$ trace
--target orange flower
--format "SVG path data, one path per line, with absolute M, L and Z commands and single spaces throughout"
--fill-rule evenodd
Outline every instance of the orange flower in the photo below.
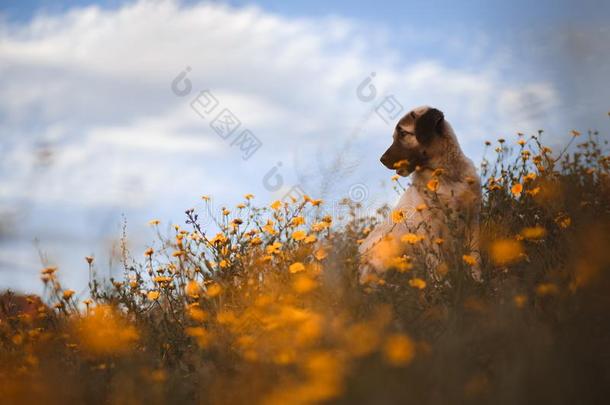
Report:
M 274 242 L 274 243 L 266 247 L 266 253 L 269 254 L 276 254 L 280 252 L 280 248 L 282 247 L 282 243 L 278 242 Z
M 148 292 L 147 297 L 149 300 L 154 301 L 158 299 L 160 294 L 159 291 L 153 290 Z
M 298 230 L 292 233 L 292 238 L 297 241 L 300 241 L 304 239 L 307 235 L 305 231 L 301 230 Z
M 521 195 L 523 188 L 522 184 L 518 183 L 517 183 L 512 186 L 511 191 L 514 196 L 518 197 Z
M 393 210 L 391 214 L 391 218 L 393 223 L 400 223 L 404 221 L 405 217 L 405 213 L 401 210 Z
M 222 290 L 222 287 L 217 283 L 214 282 L 207 286 L 206 291 L 206 295 L 211 298 L 213 298 L 221 294 Z
M 415 355 L 415 346 L 411 339 L 408 336 L 400 334 L 396 334 L 388 337 L 388 338 L 384 345 L 383 350 L 384 357 L 387 362 L 388 363 L 393 366 L 404 366 L 409 364 L 413 359 Z
M 305 270 L 305 266 L 300 262 L 295 262 L 289 266 L 289 272 L 293 274 L 296 273 L 301 272 Z
M 439 183 L 438 179 L 434 178 L 432 178 L 427 184 L 426 186 L 428 190 L 432 191 L 430 192 L 435 192 L 438 190 L 439 184 Z
M 320 261 L 326 258 L 328 255 L 325 249 L 323 248 L 319 248 L 319 249 L 315 251 L 314 256 L 316 259 Z
M 554 295 L 558 294 L 559 292 L 558 286 L 552 283 L 542 283 L 536 286 L 536 293 L 541 296 Z
M 315 243 L 317 241 L 317 237 L 314 235 L 308 235 L 304 240 L 304 242 L 308 244 Z
M 511 239 L 502 239 L 493 242 L 490 249 L 490 254 L 493 262 L 497 265 L 504 265 L 511 264 L 518 261 L 522 258 L 523 250 L 521 242 Z
M 423 241 L 424 237 L 413 233 L 407 233 L 401 237 L 401 241 L 413 245 L 419 243 L 422 239 Z
M 535 226 L 537 227 L 527 227 L 521 230 L 521 236 L 525 239 L 539 239 L 543 238 L 546 234 L 546 229 L 540 226 Z
M 296 227 L 297 226 L 302 225 L 305 223 L 305 219 L 301 216 L 297 216 L 293 218 L 290 223 L 291 223 L 291 225 Z
M 75 291 L 73 290 L 68 289 L 63 291 L 63 299 L 65 300 L 69 300 L 75 293 Z
M 471 255 L 463 255 L 462 258 L 465 263 L 471 266 L 473 266 L 477 263 L 477 259 L 473 256 Z
M 425 288 L 426 287 L 426 283 L 423 279 L 419 278 L 414 278 L 409 280 L 409 285 L 414 288 L 420 289 L 421 290 Z
M 519 294 L 520 295 L 516 295 L 513 297 L 513 301 L 516 307 L 520 309 L 523 308 L 527 301 L 527 297 L 525 295 Z
M 196 298 L 199 294 L 200 290 L 200 285 L 194 280 L 190 280 L 187 284 L 185 288 L 185 292 L 188 296 Z

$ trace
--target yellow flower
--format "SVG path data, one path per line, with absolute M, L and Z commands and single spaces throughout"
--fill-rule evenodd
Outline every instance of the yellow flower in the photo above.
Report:
M 199 283 L 194 280 L 190 280 L 186 285 L 186 287 L 184 287 L 184 291 L 189 297 L 196 298 L 199 296 L 199 292 L 201 291 L 201 286 L 200 288 Z
M 150 226 L 155 226 L 160 224 L 160 221 L 157 219 L 153 219 L 148 222 Z
M 314 252 L 314 256 L 317 260 L 321 261 L 327 257 L 328 255 L 328 254 L 324 248 L 320 248 Z
M 521 236 L 526 239 L 539 239 L 543 238 L 546 234 L 546 229 L 540 226 L 535 226 L 537 227 L 527 227 L 521 230 Z
M 444 239 L 439 237 L 439 238 L 434 239 L 434 243 L 438 245 L 442 245 L 444 243 Z
M 259 237 L 254 237 L 250 240 L 250 244 L 254 246 L 257 246 L 263 243 L 262 239 Z
M 282 206 L 282 202 L 280 200 L 276 200 L 269 206 L 274 210 L 279 210 Z
M 396 169 L 398 169 L 407 168 L 409 164 L 408 160 L 404 159 L 393 164 L 393 168 Z
M 207 286 L 206 291 L 206 295 L 211 298 L 213 298 L 221 294 L 222 290 L 222 287 L 217 283 L 214 282 Z
M 405 217 L 405 213 L 401 210 L 393 210 L 391 214 L 391 218 L 393 223 L 400 223 L 404 221 Z
M 63 299 L 65 300 L 69 300 L 75 293 L 75 291 L 73 290 L 68 289 L 63 291 Z
M 133 348 L 133 343 L 138 340 L 138 334 L 136 328 L 125 320 L 118 311 L 107 305 L 101 305 L 90 310 L 85 317 L 81 318 L 78 322 L 77 334 L 83 350 L 91 354 L 105 356 L 109 355 L 126 354 Z
M 424 237 L 413 233 L 407 233 L 401 237 L 401 241 L 413 245 L 419 243 L 422 239 L 423 241 Z
M 325 221 L 320 221 L 322 222 L 318 222 L 312 225 L 312 231 L 317 232 L 319 232 L 330 227 L 330 223 Z
M 524 181 L 527 182 L 535 180 L 537 176 L 536 173 L 532 172 L 524 176 Z
M 439 182 L 438 179 L 434 178 L 430 179 L 432 180 L 429 180 L 426 186 L 428 190 L 432 191 L 430 192 L 435 192 L 437 191 L 439 186 Z
M 426 287 L 426 283 L 423 279 L 419 278 L 414 278 L 409 280 L 409 285 L 414 288 L 420 289 L 421 290 L 425 288 Z
M 222 213 L 225 217 L 226 216 L 230 215 L 231 212 L 229 212 L 231 211 L 225 208 L 222 209 Z
M 388 363 L 393 366 L 406 366 L 412 361 L 415 355 L 415 346 L 411 339 L 408 336 L 400 334 L 396 334 L 388 337 L 384 345 L 383 350 L 384 357 L 387 362 Z
M 307 235 L 305 231 L 301 230 L 297 230 L 292 233 L 292 238 L 297 241 L 300 241 L 304 239 Z
M 210 199 L 211 198 L 207 195 L 203 195 L 202 194 L 201 199 L 205 201 L 209 201 Z
M 183 256 L 185 252 L 181 250 L 176 250 L 178 251 L 174 251 L 172 254 L 173 257 L 179 257 Z
M 152 248 L 149 248 L 144 252 L 145 256 L 149 256 L 148 257 L 152 256 L 154 252 Z
M 208 346 L 211 339 L 210 333 L 202 327 L 185 327 L 185 333 L 195 339 L 200 348 L 205 348 Z
M 412 263 L 410 263 L 408 257 L 406 256 L 399 256 L 401 257 L 396 257 L 392 258 L 389 262 L 389 267 L 395 268 L 398 272 L 405 272 L 409 270 L 413 267 Z
M 254 198 L 255 196 L 253 194 L 247 193 L 249 194 L 245 194 L 244 197 L 246 200 L 250 200 Z
M 470 255 L 463 255 L 462 258 L 465 263 L 471 266 L 474 266 L 477 262 L 476 258 L 474 256 Z
M 218 233 L 210 240 L 210 244 L 214 245 L 217 244 L 224 244 L 227 240 L 226 236 L 222 233 Z
M 520 309 L 523 308 L 527 301 L 527 297 L 525 295 L 519 294 L 520 295 L 516 295 L 513 297 L 513 301 L 516 307 Z
M 542 283 L 536 286 L 536 293 L 541 296 L 554 295 L 558 294 L 559 292 L 558 286 L 552 283 Z
M 423 204 L 420 204 L 415 207 L 416 209 L 416 211 L 420 212 L 428 208 L 426 204 L 425 203 L 421 203 Z
M 519 139 L 517 142 L 518 144 L 522 146 L 525 145 L 526 141 L 523 139 Z
M 521 259 L 522 258 L 523 250 L 521 242 L 511 239 L 502 239 L 493 242 L 490 249 L 490 254 L 493 262 L 497 265 L 505 265 L 513 263 Z
M 560 227 L 564 229 L 569 227 L 571 224 L 571 218 L 567 216 L 559 216 L 555 221 Z
M 534 188 L 526 191 L 527 194 L 532 196 L 536 196 L 540 191 L 540 187 L 536 187 Z
M 321 199 L 312 199 L 308 202 L 310 202 L 312 206 L 318 206 L 322 204 L 323 202 L 323 200 Z
M 148 292 L 147 296 L 148 300 L 154 301 L 158 299 L 160 294 L 159 291 L 153 290 L 152 290 Z
M 57 267 L 55 266 L 51 266 L 44 268 L 41 272 L 41 273 L 46 275 L 50 275 L 54 274 L 57 270 Z
M 295 216 L 291 221 L 291 225 L 296 227 L 297 226 L 303 225 L 305 223 L 305 219 L 301 216 Z
M 521 195 L 523 188 L 522 184 L 518 183 L 517 183 L 513 185 L 511 189 L 512 194 L 518 197 Z
M 305 266 L 300 262 L 295 262 L 289 266 L 289 272 L 293 274 L 296 273 L 301 272 L 305 270 Z
M 269 254 L 276 254 L 280 252 L 280 248 L 282 247 L 282 243 L 278 242 L 274 242 L 274 243 L 266 247 L 266 253 Z
M 572 136 L 577 137 L 581 135 L 581 133 L 580 132 L 576 130 L 572 130 L 571 132 Z
M 304 274 L 303 274 L 296 277 L 292 285 L 295 292 L 299 294 L 305 294 L 315 289 L 318 285 L 316 281 L 310 277 Z
M 263 230 L 271 235 L 273 235 L 277 232 L 274 227 L 274 223 L 272 220 L 268 220 L 266 224 L 262 228 Z
M 392 177 L 391 175 L 391 180 L 395 182 L 396 180 L 397 182 L 400 176 L 398 175 L 393 175 Z
M 314 243 L 318 240 L 317 239 L 316 235 L 312 235 L 314 234 L 307 236 L 304 240 L 305 243 L 308 244 Z

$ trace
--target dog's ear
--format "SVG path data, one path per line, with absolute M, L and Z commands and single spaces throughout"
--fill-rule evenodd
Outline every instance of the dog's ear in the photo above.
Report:
M 420 117 L 419 117 L 415 123 L 415 135 L 418 142 L 423 145 L 428 144 L 437 133 L 440 133 L 439 128 L 444 119 L 444 114 L 439 110 L 434 108 L 430 108 Z

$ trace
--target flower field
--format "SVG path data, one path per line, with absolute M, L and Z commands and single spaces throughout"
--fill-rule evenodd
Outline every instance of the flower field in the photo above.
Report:
M 487 156 L 481 164 L 483 195 L 480 223 L 481 282 L 472 279 L 470 269 L 477 262 L 463 246 L 436 238 L 433 242 L 442 247 L 439 268 L 429 269 L 422 258 L 425 235 L 407 235 L 399 242 L 410 247 L 409 254 L 391 249 L 384 252 L 388 270 L 360 282 L 358 245 L 378 220 L 404 221 L 404 213 L 383 209 L 374 217 L 362 217 L 359 205 L 345 200 L 345 215 L 334 217 L 325 212 L 325 202 L 309 197 L 296 201 L 279 201 L 260 207 L 249 193 L 237 206 L 222 209 L 209 230 L 201 224 L 198 211 L 188 209 L 182 225 L 150 221 L 158 236 L 143 253 L 123 248 L 123 276 L 114 280 L 100 277 L 102 266 L 92 257 L 84 258 L 82 271 L 90 272 L 89 298 L 77 301 L 75 292 L 61 282 L 63 269 L 48 265 L 40 271 L 46 294 L 42 297 L 18 295 L 7 292 L 0 295 L 0 404 L 145 404 L 178 403 L 227 404 L 257 403 L 266 404 L 343 403 L 347 404 L 548 403 L 603 403 L 610 395 L 610 163 L 606 141 L 593 131 L 583 135 L 575 130 L 566 149 L 555 151 L 543 145 L 543 132 L 487 143 Z M 403 186 L 396 177 L 393 184 L 399 193 Z M 428 184 L 428 192 L 435 193 L 435 184 Z

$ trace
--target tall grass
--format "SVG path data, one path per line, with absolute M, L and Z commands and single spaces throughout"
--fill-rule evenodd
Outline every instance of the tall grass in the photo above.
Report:
M 47 267 L 40 273 L 46 292 L 43 299 L 4 294 L 0 300 L 0 403 L 148 403 L 262 403 L 266 404 L 335 403 L 602 403 L 610 399 L 610 160 L 596 132 L 582 135 L 574 131 L 575 144 L 555 153 L 541 143 L 542 134 L 518 137 L 517 142 L 500 140 L 482 164 L 483 200 L 480 224 L 482 283 L 470 278 L 471 257 L 459 246 L 443 246 L 441 268 L 428 269 L 418 255 L 390 257 L 387 271 L 362 286 L 358 281 L 358 244 L 388 209 L 375 218 L 361 218 L 359 206 L 346 200 L 347 218 L 325 217 L 323 201 L 307 198 L 287 204 L 276 200 L 270 207 L 255 208 L 251 194 L 232 210 L 225 209 L 216 220 L 217 234 L 201 227 L 197 211 L 187 210 L 185 226 L 173 226 L 170 236 L 164 236 L 157 220 L 150 224 L 159 230 L 156 247 L 137 254 L 124 249 L 124 277 L 105 281 L 97 277 L 95 259 L 86 257 L 90 279 L 90 298 L 77 303 L 74 292 L 61 286 L 58 268 Z

